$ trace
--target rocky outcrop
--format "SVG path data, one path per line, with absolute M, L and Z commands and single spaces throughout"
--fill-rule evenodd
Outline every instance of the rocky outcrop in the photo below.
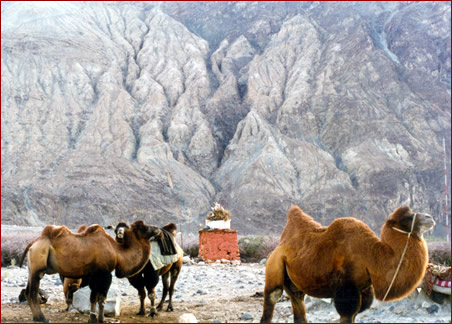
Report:
M 104 225 L 138 219 L 162 225 L 173 220 L 185 231 L 195 232 L 215 200 L 232 212 L 232 227 L 248 233 L 279 232 L 284 225 L 288 206 L 297 204 L 324 224 L 340 216 L 353 216 L 364 220 L 376 230 L 391 210 L 402 204 L 431 213 L 439 222 L 436 231 L 441 236 L 444 205 L 443 137 L 450 157 L 450 4 L 442 2 L 361 3 L 339 2 L 236 2 L 72 3 L 61 6 L 56 3 L 7 3 L 2 3 L 2 163 L 2 223 L 26 225 L 100 223 Z

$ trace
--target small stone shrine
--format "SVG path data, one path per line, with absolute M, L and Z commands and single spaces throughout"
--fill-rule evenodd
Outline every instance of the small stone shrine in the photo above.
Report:
M 206 217 L 205 223 L 205 228 L 199 230 L 199 257 L 203 259 L 206 263 L 213 262 L 217 260 L 226 260 L 230 261 L 235 260 L 240 260 L 240 256 L 238 244 L 238 234 L 237 230 L 231 230 L 230 225 L 231 219 L 229 211 L 224 209 L 220 204 L 215 203 L 215 206 L 211 208 L 211 210 Z

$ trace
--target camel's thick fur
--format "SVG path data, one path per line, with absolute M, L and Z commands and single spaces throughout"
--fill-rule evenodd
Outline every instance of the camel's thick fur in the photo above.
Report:
M 87 278 L 91 291 L 91 307 L 90 322 L 103 322 L 103 311 L 105 300 L 111 281 L 111 272 L 115 269 L 116 276 L 120 278 L 135 275 L 144 267 L 149 258 L 150 252 L 150 246 L 149 239 L 161 231 L 157 227 L 145 225 L 142 221 L 138 221 L 125 231 L 125 238 L 128 242 L 127 247 L 118 243 L 99 225 L 93 225 L 89 227 L 82 233 L 72 233 L 67 227 L 49 225 L 44 228 L 40 236 L 34 241 L 28 245 L 22 257 L 21 264 L 28 251 L 29 278 L 26 290 L 26 297 L 32 311 L 34 321 L 47 322 L 37 301 L 37 293 L 41 278 L 46 274 L 58 273 L 64 277 L 71 278 Z M 99 317 L 96 316 L 96 301 L 99 306 Z
M 393 212 L 382 227 L 380 240 L 365 223 L 354 218 L 342 218 L 334 220 L 328 227 L 323 227 L 298 207 L 293 205 L 288 212 L 287 223 L 282 233 L 279 245 L 268 258 L 266 269 L 266 280 L 264 294 L 264 307 L 261 322 L 271 322 L 274 307 L 284 289 L 291 299 L 295 322 L 306 322 L 304 295 L 322 298 L 334 298 L 336 308 L 339 314 L 341 322 L 353 322 L 357 313 L 369 308 L 375 295 L 377 299 L 382 300 L 391 282 L 409 235 L 395 230 L 394 227 L 410 233 L 414 213 L 407 207 L 400 207 Z M 434 226 L 433 218 L 429 215 L 418 213 L 403 262 L 395 281 L 385 301 L 400 299 L 412 292 L 423 278 L 428 260 L 428 252 L 422 234 Z
M 153 317 L 157 314 L 157 310 L 161 310 L 169 291 L 169 299 L 167 311 L 173 311 L 172 298 L 174 292 L 174 288 L 183 263 L 183 256 L 181 255 L 177 261 L 162 268 L 156 271 L 150 262 L 147 263 L 141 272 L 134 276 L 128 278 L 128 279 L 132 286 L 138 290 L 140 301 L 140 309 L 137 315 L 145 315 L 145 305 L 146 293 L 145 288 L 147 289 L 149 298 L 151 303 L 151 310 L 149 316 Z M 156 309 L 155 306 L 155 288 L 158 283 L 160 275 L 162 277 L 163 291 L 161 300 Z M 174 223 L 169 223 L 162 228 L 163 229 L 170 232 L 176 237 L 177 228 Z M 118 235 L 118 231 L 121 231 L 121 228 L 126 228 L 129 226 L 124 223 L 119 223 L 115 230 L 116 236 L 117 234 L 116 240 L 122 244 L 122 239 Z M 169 285 L 169 276 L 171 276 L 171 281 Z

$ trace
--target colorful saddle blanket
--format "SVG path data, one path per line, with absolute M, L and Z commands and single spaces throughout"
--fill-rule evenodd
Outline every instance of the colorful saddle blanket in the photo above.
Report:
M 446 287 L 451 288 L 451 267 L 446 267 L 429 263 L 427 267 L 426 273 L 424 279 L 422 288 L 425 290 L 428 295 L 430 295 L 433 289 L 433 284 L 442 287 Z

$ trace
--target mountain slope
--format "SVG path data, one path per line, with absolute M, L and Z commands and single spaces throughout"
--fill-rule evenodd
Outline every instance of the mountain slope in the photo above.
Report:
M 337 217 L 352 216 L 362 219 L 377 230 L 391 210 L 403 204 L 441 217 L 444 207 L 443 136 L 450 147 L 450 3 L 402 3 L 232 2 L 119 2 L 73 2 L 61 6 L 51 3 L 2 3 L 2 222 L 32 225 L 98 223 L 107 224 L 138 219 L 160 224 L 172 221 L 182 224 L 184 231 L 196 231 L 214 201 L 218 201 L 232 212 L 232 227 L 248 233 L 279 232 L 285 223 L 285 214 L 290 204 L 297 204 L 320 221 L 327 223 Z M 441 234 L 444 229 L 440 224 L 436 233 Z

